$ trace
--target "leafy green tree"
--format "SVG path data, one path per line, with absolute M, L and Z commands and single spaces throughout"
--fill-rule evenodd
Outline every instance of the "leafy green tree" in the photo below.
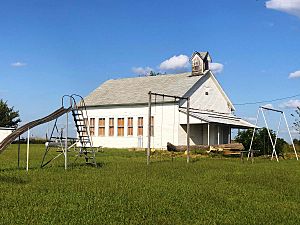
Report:
M 267 128 L 264 127 L 264 128 L 256 130 L 252 146 L 252 149 L 259 150 L 260 150 L 260 152 L 256 154 L 261 155 L 271 155 L 273 150 L 272 147 L 271 140 L 270 140 Z M 237 134 L 236 141 L 242 143 L 244 146 L 247 151 L 250 147 L 251 140 L 253 132 L 253 129 L 248 129 L 244 131 L 241 131 Z M 283 155 L 284 148 L 287 144 L 287 142 L 283 139 L 278 137 L 276 145 L 276 150 L 277 154 L 282 155 Z M 270 129 L 270 133 L 273 141 L 275 140 L 276 135 L 274 131 Z
M 295 111 L 297 115 L 291 114 L 294 118 L 295 116 L 295 122 L 293 124 L 296 130 L 300 133 L 300 107 L 297 107 L 296 111 Z
M 296 145 L 300 145 L 300 139 L 293 139 L 293 143 Z
M 19 115 L 19 111 L 14 111 L 14 109 L 13 107 L 9 107 L 6 102 L 1 99 L 0 100 L 0 127 L 16 127 L 21 120 L 20 121 Z
M 161 75 L 161 73 L 153 71 L 150 71 L 149 76 L 154 76 Z

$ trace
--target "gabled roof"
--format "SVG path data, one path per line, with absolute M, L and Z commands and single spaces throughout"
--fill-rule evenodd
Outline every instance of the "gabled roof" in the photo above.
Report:
M 190 76 L 191 72 L 187 73 L 175 74 L 163 75 L 151 76 L 128 78 L 118 79 L 105 81 L 101 86 L 97 88 L 84 99 L 86 105 L 89 106 L 116 105 L 137 104 L 141 104 L 148 103 L 148 91 L 165 94 L 179 96 L 183 96 L 198 80 L 202 78 L 205 74 L 201 76 Z
M 144 104 L 148 103 L 148 93 L 149 91 L 162 94 L 178 96 L 184 96 L 186 97 L 191 94 L 189 91 L 195 85 L 199 82 L 201 83 L 202 79 L 206 79 L 208 76 L 212 78 L 218 89 L 224 97 L 233 110 L 235 110 L 232 103 L 216 79 L 211 71 L 208 70 L 204 72 L 204 75 L 198 76 L 191 76 L 191 72 L 176 74 L 163 75 L 139 77 L 118 79 L 114 80 L 109 80 L 105 82 L 99 87 L 97 88 L 86 97 L 84 99 L 86 106 L 120 105 L 139 104 Z M 165 99 L 166 101 L 171 99 Z
M 191 57 L 190 60 L 192 60 L 193 59 L 195 55 L 197 55 L 203 60 L 207 59 L 208 56 L 211 61 L 211 58 L 209 52 L 199 52 L 195 51 Z

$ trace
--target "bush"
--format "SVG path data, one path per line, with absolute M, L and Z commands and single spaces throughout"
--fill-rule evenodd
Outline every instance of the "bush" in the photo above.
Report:
M 256 154 L 261 155 L 271 155 L 273 150 L 272 147 L 267 128 L 263 127 L 265 128 L 259 129 L 257 129 L 254 138 L 252 146 L 252 149 L 256 150 L 260 150 L 260 152 Z M 247 151 L 250 147 L 250 145 L 253 133 L 253 129 L 247 129 L 247 130 L 239 132 L 236 138 L 236 141 L 242 143 Z M 275 148 L 278 155 L 283 155 L 285 147 L 286 146 L 288 145 L 286 141 L 282 138 L 278 138 L 277 141 Z M 270 129 L 270 133 L 273 141 L 275 140 L 276 135 L 274 131 Z

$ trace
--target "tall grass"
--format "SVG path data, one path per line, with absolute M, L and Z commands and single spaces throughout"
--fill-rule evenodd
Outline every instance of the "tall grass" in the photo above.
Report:
M 299 192 L 300 178 L 300 163 L 293 159 L 277 162 L 264 159 L 256 159 L 254 165 L 248 162 L 242 163 L 238 159 L 218 158 L 200 158 L 187 165 L 185 158 L 177 157 L 173 162 L 168 156 L 155 157 L 151 164 L 147 166 L 144 152 L 130 152 L 126 150 L 106 150 L 102 153 L 97 153 L 97 160 L 100 166 L 96 168 L 87 166 L 80 160 L 71 168 L 65 172 L 63 165 L 63 157 L 43 169 L 39 168 L 44 149 L 42 145 L 31 145 L 30 156 L 30 169 L 28 173 L 24 170 L 25 164 L 25 146 L 22 146 L 22 170 L 17 170 L 17 147 L 13 144 L 0 157 L 0 186 L 1 190 L 0 199 L 1 205 L 0 210 L 1 224 L 298 224 L 300 220 L 300 196 Z

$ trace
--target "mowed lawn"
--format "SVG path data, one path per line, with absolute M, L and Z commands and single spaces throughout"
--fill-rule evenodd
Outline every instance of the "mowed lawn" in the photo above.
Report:
M 17 145 L 11 145 L 0 157 L 0 185 L 1 189 L 0 200 L 1 205 L 0 210 L 1 224 L 300 224 L 300 162 L 294 159 L 282 160 L 279 163 L 265 159 L 256 159 L 254 165 L 249 162 L 242 163 L 236 158 L 200 158 L 187 164 L 185 158 L 177 157 L 173 162 L 168 156 L 156 156 L 151 165 L 147 166 L 145 152 L 136 152 L 124 150 L 106 150 L 102 153 L 97 153 L 97 160 L 100 166 L 96 168 L 84 164 L 83 159 L 78 160 L 73 167 L 65 171 L 63 165 L 63 157 L 43 169 L 39 168 L 44 150 L 43 145 L 31 145 L 30 156 L 30 170 L 28 174 L 24 169 L 25 165 L 26 145 L 22 146 L 21 162 L 22 170 L 17 170 Z

